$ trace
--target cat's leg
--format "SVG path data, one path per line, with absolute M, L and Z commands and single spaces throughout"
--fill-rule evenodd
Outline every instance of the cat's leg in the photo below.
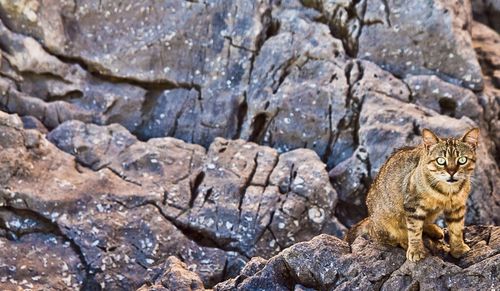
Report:
M 391 221 L 383 220 L 382 223 L 373 224 L 371 230 L 370 236 L 374 238 L 379 242 L 385 244 L 395 247 L 399 245 L 405 249 L 407 249 L 407 244 L 403 245 L 401 244 L 401 240 L 398 235 L 399 231 L 397 226 Z
M 444 233 L 442 229 L 437 225 L 434 223 L 436 219 L 440 213 L 440 211 L 436 210 L 432 210 L 434 211 L 429 211 L 427 212 L 427 216 L 424 221 L 423 231 L 425 235 L 432 239 L 438 240 L 444 238 Z
M 427 253 L 423 243 L 422 236 L 424 221 L 426 216 L 415 212 L 406 212 L 406 221 L 408 233 L 408 247 L 406 255 L 407 259 L 411 261 L 418 261 L 425 257 Z
M 459 206 L 455 206 L 450 209 L 445 209 L 444 213 L 446 222 L 449 230 L 450 240 L 450 253 L 453 257 L 458 258 L 469 251 L 470 247 L 466 245 L 463 239 L 463 232 L 466 207 L 464 204 Z

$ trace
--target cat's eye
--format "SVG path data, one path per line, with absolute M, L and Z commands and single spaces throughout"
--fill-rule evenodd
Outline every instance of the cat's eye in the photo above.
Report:
M 463 165 L 467 163 L 467 158 L 462 156 L 462 158 L 461 156 L 458 160 L 458 164 Z
M 445 165 L 446 161 L 446 159 L 441 157 L 440 157 L 436 159 L 437 164 L 440 165 Z

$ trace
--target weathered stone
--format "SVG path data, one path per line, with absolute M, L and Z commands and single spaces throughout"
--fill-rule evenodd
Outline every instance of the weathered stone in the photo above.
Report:
M 346 114 L 346 99 L 348 87 L 342 59 L 345 54 L 340 41 L 332 38 L 329 34 L 328 28 L 324 25 L 310 22 L 300 11 L 294 10 L 277 11 L 276 18 L 280 24 L 277 34 L 266 41 L 255 60 L 247 96 L 248 109 L 240 137 L 275 147 L 281 152 L 301 147 L 314 149 L 323 160 L 327 160 L 332 150 L 332 145 L 339 133 L 339 125 Z
M 360 146 L 351 157 L 338 165 L 329 172 L 332 184 L 339 196 L 339 201 L 336 210 L 336 215 L 343 224 L 349 227 L 356 223 L 367 216 L 367 208 L 365 202 L 368 189 L 372 179 L 371 177 L 369 160 L 367 150 Z
M 9 79 L 0 78 L 0 108 L 23 115 L 31 115 L 41 121 L 47 127 L 51 129 L 67 120 L 77 119 L 85 122 L 106 123 L 119 122 L 130 130 L 137 128 L 141 121 L 141 112 L 136 109 L 141 107 L 145 97 L 145 90 L 139 87 L 124 83 L 113 83 L 97 79 L 76 64 L 67 64 L 47 52 L 37 41 L 32 38 L 9 31 L 0 20 L 0 44 L 6 49 L 2 53 L 0 72 Z
M 480 23 L 474 22 L 472 28 L 472 34 L 474 47 L 483 71 L 485 82 L 485 90 L 478 95 L 479 101 L 484 111 L 484 121 L 487 123 L 485 127 L 489 130 L 491 139 L 496 144 L 496 162 L 500 163 L 500 135 L 496 133 L 500 132 L 500 57 L 497 55 L 500 50 L 500 36 L 495 32 Z
M 17 116 L 0 113 L 0 130 L 3 137 L 1 142 L 2 186 L 0 190 L 0 207 L 3 214 L 2 221 L 25 221 L 24 224 L 9 223 L 5 235 L 13 239 L 41 232 L 57 240 L 69 241 L 72 250 L 77 253 L 77 260 L 72 260 L 71 270 L 80 270 L 78 274 L 74 272 L 71 285 L 99 285 L 105 288 L 117 288 L 132 289 L 138 287 L 144 283 L 145 268 L 163 260 L 171 254 L 178 254 L 190 265 L 194 267 L 208 287 L 223 279 L 225 265 L 228 258 L 223 250 L 198 245 L 195 240 L 180 231 L 153 201 L 163 201 L 164 195 L 159 186 L 155 188 L 145 183 L 141 186 L 115 174 L 110 166 L 93 171 L 76 163 L 72 156 L 60 151 L 37 132 L 32 130 L 23 130 L 21 121 Z M 32 243 L 34 247 L 42 248 L 44 240 L 34 237 Z M 24 259 L 28 261 L 30 257 L 13 261 L 11 267 L 20 268 Z M 16 241 L 3 240 L 4 244 L 10 244 L 12 248 L 16 248 Z M 63 249 L 56 248 L 53 252 L 63 254 Z M 48 287 L 59 286 L 56 279 L 53 286 L 47 281 Z M 182 170 L 177 168 L 176 175 L 182 174 Z M 69 272 L 63 277 L 68 281 Z M 16 215 L 19 219 L 15 219 L 9 213 Z M 19 252 L 20 256 L 30 252 Z M 11 253 L 3 253 L 9 257 Z M 115 142 L 121 141 L 116 137 Z
M 472 8 L 474 19 L 475 20 L 487 25 L 493 29 L 498 33 L 500 33 L 500 1 L 496 0 L 472 0 Z
M 366 9 L 363 20 L 365 24 L 362 29 L 358 39 L 358 57 L 370 60 L 398 75 L 417 74 L 436 75 L 447 81 L 459 84 L 478 92 L 484 87 L 480 68 L 475 56 L 469 32 L 472 19 L 469 2 L 463 3 L 446 0 L 437 0 L 435 1 L 366 1 Z
M 169 290 L 196 291 L 205 290 L 202 282 L 196 274 L 188 270 L 186 264 L 179 260 L 178 258 L 171 256 L 163 263 L 151 269 L 148 276 L 146 285 L 144 285 L 137 291 L 157 290 L 155 291 L 165 290 L 165 291 Z
M 259 263 L 258 269 L 250 273 L 243 273 L 233 279 L 220 283 L 213 290 L 293 290 L 294 286 L 300 285 L 317 290 L 351 290 L 355 289 L 368 290 L 374 289 L 389 290 L 405 290 L 409 288 L 422 288 L 440 290 L 448 288 L 470 288 L 489 289 L 500 284 L 497 274 L 498 262 L 500 250 L 497 242 L 499 234 L 498 227 L 468 227 L 466 231 L 466 242 L 470 245 L 472 250 L 460 260 L 452 259 L 449 255 L 443 256 L 430 256 L 419 262 L 415 263 L 407 261 L 403 249 L 378 245 L 362 237 L 357 238 L 351 247 L 345 242 L 329 235 L 320 235 L 309 241 L 298 243 L 270 259 L 263 265 Z M 473 234 L 474 240 L 469 240 L 469 234 Z M 489 249 L 488 254 L 480 250 Z M 249 266 L 256 263 L 249 262 Z
M 479 123 L 482 117 L 483 110 L 481 106 L 479 105 L 477 96 L 470 90 L 445 82 L 434 76 L 412 76 L 405 78 L 405 81 L 411 89 L 412 95 L 412 101 L 416 104 L 429 108 L 439 113 L 453 117 L 460 118 L 466 116 Z
M 80 261 L 79 255 L 72 247 L 70 242 L 62 237 L 51 233 L 27 233 L 14 240 L 10 240 L 4 237 L 0 237 L 0 246 L 4 254 L 0 260 L 0 286 L 5 290 L 77 290 L 83 285 L 85 277 L 85 267 Z M 10 223 L 9 226 L 18 223 L 22 223 L 25 218 L 21 216 L 21 220 L 17 220 L 11 221 L 0 219 L 4 223 Z
M 15 30 L 32 36 L 44 44 L 51 53 L 80 60 L 94 71 L 107 75 L 147 82 L 166 82 L 181 85 L 201 84 L 206 79 L 223 76 L 227 64 L 217 57 L 227 54 L 232 45 L 233 56 L 238 62 L 238 47 L 251 51 L 256 49 L 263 36 L 262 30 L 266 27 L 261 22 L 269 8 L 267 3 L 255 4 L 244 1 L 231 2 L 229 6 L 224 0 L 207 3 L 172 1 L 165 3 L 157 3 L 147 6 L 135 1 L 126 1 L 119 4 L 112 2 L 78 2 L 74 3 L 63 0 L 51 0 L 50 4 L 37 1 L 27 1 L 16 3 L 9 1 L 0 2 L 1 11 L 7 24 Z
M 306 240 L 323 231 L 341 236 L 345 228 L 333 216 L 337 198 L 335 191 L 329 183 L 325 166 L 311 150 L 296 150 L 279 156 L 275 150 L 240 140 L 232 141 L 217 138 L 210 147 L 206 156 L 203 148 L 195 145 L 189 145 L 171 138 L 153 139 L 146 143 L 140 142 L 119 125 L 102 127 L 74 121 L 65 123 L 50 133 L 48 138 L 63 150 L 76 156 L 77 161 L 95 170 L 109 169 L 127 181 L 156 192 L 161 189 L 163 196 L 153 200 L 168 218 L 190 231 L 198 233 L 222 249 L 236 250 L 247 256 L 257 254 L 268 257 L 295 242 Z M 178 170 L 172 172 L 172 165 Z
M 31 113 L 52 129 L 63 121 L 74 119 L 101 124 L 120 123 L 143 139 L 168 135 L 207 146 L 218 136 L 237 138 L 246 106 L 244 90 L 248 84 L 254 56 L 265 36 L 270 20 L 270 6 L 265 3 L 254 5 L 243 1 L 227 5 L 222 1 L 207 4 L 179 1 L 168 3 L 156 3 L 154 7 L 145 7 L 133 1 L 126 3 L 70 3 L 54 0 L 51 7 L 36 1 L 18 3 L 0 2 L 0 16 L 13 31 L 29 35 L 35 38 L 22 36 L 4 29 L 4 34 L 21 41 L 22 50 L 10 49 L 11 43 L 4 44 L 8 49 L 15 52 L 4 56 L 14 64 L 5 63 L 3 70 L 18 83 L 19 90 L 13 90 L 2 104 L 8 111 L 26 115 Z M 80 65 L 63 63 L 54 56 L 77 61 Z M 82 66 L 94 75 L 89 76 Z M 34 39 L 44 44 L 43 49 Z M 171 22 L 172 17 L 179 19 Z

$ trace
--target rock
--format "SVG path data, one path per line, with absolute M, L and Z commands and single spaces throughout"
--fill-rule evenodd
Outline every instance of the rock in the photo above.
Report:
M 37 1 L 15 3 L 7 1 L 0 2 L 1 13 L 9 16 L 5 23 L 15 31 L 32 36 L 41 42 L 53 54 L 81 61 L 92 70 L 104 75 L 144 82 L 166 82 L 174 85 L 187 86 L 203 83 L 208 76 L 221 77 L 226 64 L 216 59 L 231 50 L 235 62 L 241 61 L 240 57 L 256 49 L 263 35 L 265 16 L 269 11 L 268 4 L 252 5 L 244 1 L 233 2 L 229 5 L 223 1 L 216 1 L 208 4 L 194 2 L 174 1 L 146 6 L 135 1 L 101 3 L 76 3 L 59 0 L 52 0 L 51 5 L 42 5 Z
M 500 285 L 496 271 L 498 264 L 500 249 L 497 241 L 500 234 L 498 227 L 480 227 L 474 226 L 466 228 L 466 242 L 470 245 L 472 250 L 460 260 L 453 259 L 450 255 L 440 256 L 431 255 L 419 262 L 415 263 L 407 261 L 403 249 L 378 245 L 362 237 L 357 238 L 351 247 L 345 242 L 335 237 L 324 235 L 318 236 L 309 241 L 296 244 L 263 263 L 259 263 L 257 269 L 250 273 L 242 273 L 237 277 L 215 285 L 214 290 L 293 290 L 297 285 L 314 290 L 345 290 L 362 289 L 401 290 L 411 288 L 427 288 L 441 290 L 448 288 L 471 288 L 488 289 Z M 249 261 L 248 265 L 256 265 Z
M 344 70 L 345 62 L 341 61 L 344 54 L 341 42 L 331 37 L 325 25 L 315 23 L 311 24 L 301 12 L 296 10 L 285 10 L 276 12 L 276 19 L 280 25 L 276 35 L 269 38 L 263 45 L 255 60 L 247 96 L 248 109 L 241 133 L 242 138 L 272 146 L 282 152 L 302 147 L 314 149 L 324 161 L 329 159 L 333 144 L 340 131 L 338 128 L 347 112 L 346 98 L 348 86 Z
M 399 76 L 404 76 L 408 74 L 423 75 L 435 75 L 449 82 L 455 83 L 478 92 L 484 87 L 480 67 L 476 60 L 469 32 L 471 28 L 472 17 L 469 5 L 446 0 L 425 2 L 421 1 L 404 2 L 396 1 L 366 1 L 363 19 L 364 25 L 358 38 L 358 45 L 357 56 L 374 62 Z
M 39 120 L 32 116 L 22 116 L 21 119 L 23 123 L 24 129 L 35 129 L 40 132 L 44 134 L 48 133 L 48 131 L 47 129 Z
M 79 254 L 73 249 L 70 241 L 56 234 L 46 233 L 27 233 L 14 240 L 10 240 L 4 237 L 0 237 L 0 246 L 6 255 L 2 255 L 2 259 L 0 265 L 0 286 L 6 290 L 23 290 L 27 289 L 36 290 L 60 290 L 77 289 L 84 284 L 86 269 L 80 262 Z M 20 221 L 18 220 L 6 221 L 11 224 Z M 26 217 L 20 216 L 22 222 Z
M 474 47 L 483 71 L 485 82 L 485 89 L 480 95 L 478 93 L 479 101 L 484 111 L 484 119 L 486 123 L 486 127 L 490 133 L 490 137 L 496 146 L 496 153 L 495 153 L 497 164 L 500 160 L 500 135 L 496 134 L 500 131 L 500 58 L 497 53 L 500 49 L 500 36 L 495 32 L 480 23 L 474 22 L 472 28 L 472 34 Z
M 141 112 L 136 109 L 141 107 L 145 97 L 145 90 L 133 85 L 122 83 L 113 83 L 96 78 L 76 64 L 67 64 L 49 53 L 33 38 L 11 32 L 0 20 L 0 33 L 2 46 L 7 48 L 2 53 L 2 60 L 0 68 L 2 75 L 0 79 L 0 108 L 23 115 L 30 115 L 43 122 L 46 127 L 52 129 L 64 121 L 75 119 L 87 122 L 105 123 L 118 122 L 133 131 L 140 124 Z
M 493 29 L 500 34 L 500 2 L 497 0 L 472 0 L 472 8 L 474 19 L 475 20 L 487 25 Z
M 171 138 L 153 139 L 145 143 L 139 141 L 118 124 L 102 127 L 74 121 L 64 123 L 49 134 L 48 138 L 62 150 L 75 155 L 77 161 L 97 171 L 106 167 L 124 179 L 143 188 L 164 193 L 158 199 L 154 199 L 156 205 L 179 226 L 200 235 L 211 244 L 225 250 L 234 250 L 249 257 L 255 254 L 268 257 L 297 241 L 306 240 L 324 231 L 341 236 L 346 228 L 333 217 L 337 199 L 336 193 L 329 183 L 325 166 L 313 151 L 301 149 L 280 155 L 273 149 L 240 140 L 230 141 L 217 138 L 206 153 L 200 146 L 187 144 Z
M 100 286 L 104 288 L 133 289 L 143 285 L 146 269 L 164 261 L 168 256 L 177 255 L 200 277 L 206 287 L 210 287 L 232 274 L 237 274 L 249 257 L 258 254 L 267 258 L 298 241 L 307 240 L 322 232 L 341 236 L 346 228 L 333 216 L 338 195 L 330 185 L 325 167 L 313 151 L 301 149 L 280 155 L 273 149 L 240 140 L 232 141 L 217 138 L 206 153 L 202 146 L 188 144 L 172 138 L 151 139 L 147 142 L 139 141 L 123 127 L 116 124 L 105 127 L 74 121 L 65 122 L 48 134 L 47 138 L 64 151 L 71 153 L 74 157 L 58 149 L 36 130 L 24 129 L 20 117 L 0 112 L 1 155 L 0 221 L 14 221 L 9 227 L 1 227 L 6 244 L 15 244 L 14 240 L 30 235 L 41 233 L 70 244 L 78 259 L 71 264 L 80 271 L 74 273 L 72 284 L 79 286 Z M 44 241 L 34 239 L 32 243 L 36 246 Z M 19 225 L 16 221 L 27 221 Z
M 369 160 L 367 151 L 364 147 L 359 147 L 352 156 L 335 167 L 329 173 L 333 185 L 339 196 L 339 201 L 336 210 L 336 215 L 344 225 L 350 227 L 368 215 L 367 208 L 365 203 L 366 195 L 372 180 L 370 170 Z
M 120 123 L 143 139 L 169 135 L 208 147 L 215 137 L 238 137 L 246 106 L 245 91 L 249 81 L 253 59 L 265 37 L 270 23 L 270 6 L 266 2 L 255 5 L 243 1 L 233 2 L 229 5 L 222 0 L 207 4 L 194 2 L 176 1 L 146 7 L 142 4 L 131 1 L 120 3 L 71 3 L 53 0 L 54 9 L 36 2 L 14 4 L 7 1 L 0 2 L 0 13 L 9 16 L 2 18 L 13 31 L 31 36 L 44 44 L 44 48 L 53 55 L 69 60 L 74 60 L 102 81 L 128 85 L 133 84 L 139 91 L 135 92 L 130 88 L 103 94 L 107 102 L 89 110 L 90 106 L 86 106 L 82 117 L 71 112 L 79 109 L 80 101 L 93 101 L 100 96 L 84 90 L 64 97 L 52 116 L 64 115 L 59 120 L 75 119 L 101 124 Z M 7 110 L 24 115 L 28 113 L 11 106 Z M 45 107 L 56 107 L 42 103 L 37 105 L 43 114 Z M 66 103 L 77 103 L 76 109 Z M 123 112 L 119 117 L 116 110 Z
M 481 106 L 479 105 L 477 96 L 471 91 L 443 81 L 435 76 L 411 76 L 404 79 L 412 91 L 412 99 L 414 103 L 431 109 L 444 115 L 459 118 L 466 116 L 479 123 L 482 117 L 483 111 Z
M 95 171 L 77 164 L 71 156 L 59 150 L 36 131 L 22 129 L 22 122 L 17 116 L 0 113 L 0 129 L 2 136 L 1 150 L 2 178 L 0 193 L 0 208 L 7 216 L 3 216 L 2 220 L 8 219 L 12 228 L 7 227 L 9 240 L 2 239 L 4 249 L 35 248 L 42 250 L 51 244 L 54 253 L 59 255 L 72 271 L 63 273 L 64 280 L 72 280 L 70 285 L 85 286 L 100 286 L 104 288 L 134 289 L 143 284 L 146 268 L 174 254 L 178 254 L 190 265 L 195 266 L 207 287 L 223 279 L 224 267 L 228 258 L 225 251 L 211 247 L 199 246 L 193 238 L 189 237 L 173 224 L 152 201 L 162 201 L 164 193 L 147 185 L 140 186 L 121 177 L 111 169 L 105 168 Z M 32 284 L 39 284 L 29 278 L 43 276 L 43 268 L 27 277 L 20 273 L 17 277 L 7 272 L 1 272 L 0 277 L 25 279 Z M 37 255 L 31 252 L 15 252 L 19 257 L 10 267 L 20 268 L 25 260 Z M 60 283 L 54 278 L 54 286 L 51 282 L 39 281 L 53 287 Z M 54 269 L 54 276 L 58 276 L 59 269 Z M 48 245 L 47 240 L 56 241 Z M 28 221 L 21 224 L 14 221 Z M 19 237 L 21 241 L 11 240 Z M 41 239 L 42 234 L 46 239 Z
M 205 290 L 202 282 L 196 274 L 188 270 L 186 264 L 179 260 L 179 259 L 171 255 L 165 262 L 151 270 L 147 281 L 148 281 L 147 285 L 143 285 L 138 291 L 156 290 L 190 290 L 194 291 L 201 290 Z

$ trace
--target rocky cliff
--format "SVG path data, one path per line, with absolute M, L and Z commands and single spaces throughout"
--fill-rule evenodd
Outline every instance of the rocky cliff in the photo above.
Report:
M 498 288 L 500 201 L 500 46 L 499 25 L 500 5 L 494 1 L 364 1 L 289 0 L 275 1 L 134 1 L 0 0 L 0 248 L 0 286 L 4 289 L 82 290 L 237 289 L 297 290 L 427 288 Z M 443 135 L 457 136 L 472 125 L 482 128 L 479 155 L 467 212 L 467 238 L 474 250 L 459 262 L 439 253 L 416 266 L 404 260 L 403 250 L 382 248 L 360 237 L 352 247 L 337 239 L 346 229 L 366 215 L 364 201 L 367 189 L 379 168 L 396 147 L 419 144 L 421 128 L 428 127 Z

